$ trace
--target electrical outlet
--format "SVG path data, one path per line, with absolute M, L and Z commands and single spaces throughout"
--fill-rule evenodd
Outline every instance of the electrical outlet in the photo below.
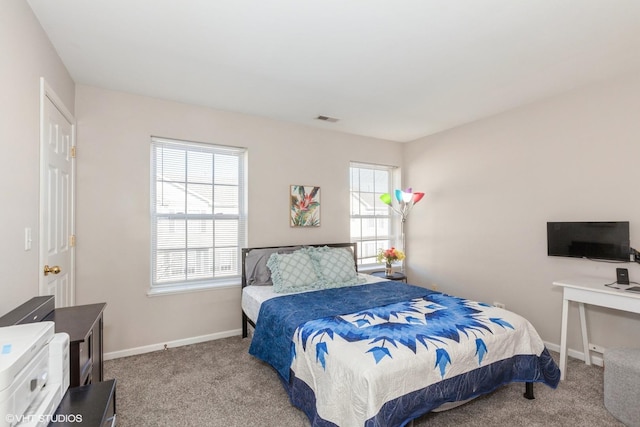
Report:
M 493 303 L 494 306 L 498 308 L 505 309 L 506 307 L 504 303 L 498 302 L 497 301 Z
M 595 344 L 589 343 L 589 349 L 592 351 L 603 354 L 605 349 L 601 346 Z

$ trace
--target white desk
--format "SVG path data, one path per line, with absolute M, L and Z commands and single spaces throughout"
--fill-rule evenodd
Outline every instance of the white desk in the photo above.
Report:
M 588 337 L 584 304 L 588 304 L 636 313 L 640 313 L 640 293 L 628 292 L 623 289 L 636 285 L 616 285 L 620 290 L 605 286 L 605 283 L 612 283 L 611 279 L 592 277 L 577 277 L 553 282 L 554 285 L 563 287 L 563 301 L 561 335 L 560 352 L 560 361 L 561 379 L 565 379 L 565 374 L 567 362 L 567 333 L 569 301 L 578 302 L 585 359 L 587 365 L 591 364 L 590 358 L 589 341 Z

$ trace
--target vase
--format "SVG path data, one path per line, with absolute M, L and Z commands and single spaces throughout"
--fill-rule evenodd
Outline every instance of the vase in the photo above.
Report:
M 393 275 L 393 268 L 391 262 L 386 262 L 385 269 L 385 274 L 388 278 L 389 277 Z

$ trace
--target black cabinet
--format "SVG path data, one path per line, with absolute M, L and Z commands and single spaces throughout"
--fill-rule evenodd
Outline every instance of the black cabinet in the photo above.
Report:
M 69 351 L 70 367 L 70 388 L 102 381 L 104 372 L 103 365 L 103 313 L 106 303 L 92 304 L 54 309 L 44 320 L 55 322 L 55 332 L 67 332 L 70 337 Z
M 38 297 L 34 297 L 0 318 L 0 327 L 39 322 L 41 321 L 55 309 L 55 301 L 54 296 L 40 296 Z
M 116 425 L 116 379 L 79 387 L 69 388 L 58 408 L 53 419 L 49 426 L 71 426 L 75 427 L 79 426 L 90 427 L 111 427 Z

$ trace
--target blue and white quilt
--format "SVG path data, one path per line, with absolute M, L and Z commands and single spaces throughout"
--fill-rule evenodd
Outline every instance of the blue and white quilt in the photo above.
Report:
M 508 382 L 541 382 L 556 388 L 561 373 L 534 328 L 527 320 L 514 313 L 488 305 L 396 282 L 384 282 L 374 284 L 281 296 L 262 303 L 249 353 L 272 365 L 279 373 L 294 405 L 305 411 L 313 426 L 400 426 L 444 403 L 462 401 L 491 391 Z

